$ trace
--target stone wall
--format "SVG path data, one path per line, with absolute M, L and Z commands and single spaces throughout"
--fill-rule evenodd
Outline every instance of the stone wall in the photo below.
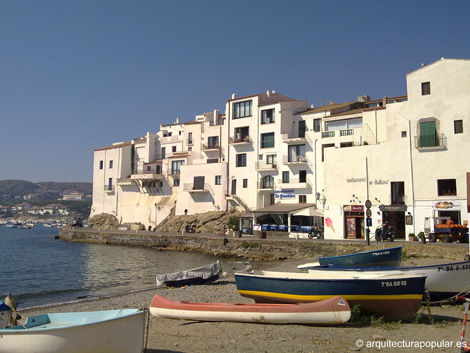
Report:
M 155 232 L 103 231 L 85 229 L 60 228 L 59 234 L 61 239 L 69 241 L 130 246 L 136 246 L 153 248 L 160 250 L 194 251 L 224 257 L 237 257 L 246 259 L 263 260 L 298 259 L 316 259 L 323 256 L 331 256 L 348 254 L 356 252 L 399 246 L 403 246 L 403 258 L 410 258 L 431 257 L 444 258 L 461 261 L 468 252 L 468 247 L 427 243 L 409 242 L 397 244 L 391 243 L 371 243 L 370 247 L 361 242 L 351 242 L 307 240 L 283 239 L 258 239 L 254 237 L 236 238 L 212 235 L 194 234 L 164 234 Z

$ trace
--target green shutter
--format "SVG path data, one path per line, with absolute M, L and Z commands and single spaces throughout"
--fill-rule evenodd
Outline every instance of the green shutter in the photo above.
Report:
M 420 147 L 436 146 L 437 144 L 436 122 L 435 121 L 432 121 L 428 122 L 424 122 L 420 124 Z

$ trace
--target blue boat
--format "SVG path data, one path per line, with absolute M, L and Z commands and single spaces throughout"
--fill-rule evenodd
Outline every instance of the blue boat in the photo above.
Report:
M 235 278 L 238 291 L 240 295 L 253 299 L 258 303 L 291 303 L 320 301 L 338 295 L 346 299 L 352 305 L 359 305 L 359 312 L 394 319 L 406 319 L 414 315 L 420 307 L 424 292 L 426 277 L 422 275 L 406 275 L 400 274 L 379 276 L 366 274 L 359 276 L 352 274 L 337 274 L 333 271 L 326 271 L 322 273 L 313 275 L 308 273 L 260 271 L 252 273 L 235 273 Z
M 402 247 L 396 247 L 392 248 L 380 249 L 370 251 L 330 257 L 322 257 L 318 259 L 318 262 L 314 263 L 309 263 L 297 266 L 300 269 L 306 269 L 320 266 L 351 267 L 396 267 L 400 265 L 401 261 Z

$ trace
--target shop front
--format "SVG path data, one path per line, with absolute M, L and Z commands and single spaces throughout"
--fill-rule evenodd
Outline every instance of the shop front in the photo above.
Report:
M 380 205 L 379 209 L 382 213 L 382 222 L 388 221 L 390 226 L 393 226 L 395 229 L 395 238 L 401 239 L 405 239 L 405 233 L 406 217 L 407 205 Z
M 344 205 L 343 207 L 345 224 L 344 227 L 345 231 L 344 238 L 347 239 L 365 239 L 364 228 L 364 205 Z

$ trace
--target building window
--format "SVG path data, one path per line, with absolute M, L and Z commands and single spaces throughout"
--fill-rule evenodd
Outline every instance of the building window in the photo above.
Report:
M 219 148 L 219 136 L 210 136 L 208 139 L 208 145 L 207 147 L 211 149 L 212 148 Z
M 194 144 L 193 143 L 193 134 L 194 133 L 190 132 L 188 134 L 188 145 Z
M 249 127 L 240 127 L 242 128 L 237 128 L 234 130 L 235 134 L 234 142 L 236 143 L 239 142 L 249 142 Z
M 430 82 L 423 82 L 421 85 L 422 95 L 429 95 L 431 94 L 430 87 Z
M 353 142 L 343 142 L 341 143 L 340 144 L 340 148 L 353 147 Z
M 243 188 L 248 188 L 248 179 L 243 179 Z
M 317 118 L 319 119 L 314 119 L 314 132 L 320 132 L 321 130 L 321 118 Z
M 162 157 L 160 158 L 165 159 L 166 157 L 166 147 L 162 147 L 161 149 L 161 153 Z
M 265 176 L 262 180 L 262 188 L 265 189 L 270 189 L 274 188 L 274 180 L 273 176 L 269 175 L 267 176 Z
M 222 176 L 220 175 L 216 175 L 215 178 L 215 185 L 221 185 L 222 180 Z
M 176 152 L 177 148 L 176 146 L 172 146 L 172 151 L 173 153 Z
M 437 146 L 439 145 L 439 141 L 436 126 L 436 121 L 434 120 L 432 121 L 428 121 L 420 122 L 419 125 L 419 146 L 422 147 L 426 147 Z
M 112 169 L 113 167 L 113 160 L 110 160 L 109 163 L 109 169 Z
M 180 184 L 180 179 L 178 178 L 174 178 L 174 181 L 173 186 L 178 187 Z
M 303 144 L 301 145 L 293 145 L 289 146 L 288 151 L 288 162 L 303 162 L 306 160 L 305 157 L 305 145 Z
M 179 175 L 180 173 L 180 169 L 182 164 L 183 166 L 184 162 L 185 161 L 179 160 L 181 161 L 172 161 L 172 170 L 171 174 L 175 175 Z
M 151 172 L 151 166 L 147 166 L 146 168 L 147 172 Z
M 102 170 L 104 166 L 104 162 L 101 160 L 99 165 L 99 169 Z
M 404 182 L 391 182 L 391 204 L 405 204 L 405 189 Z
M 241 153 L 243 154 L 237 154 L 236 157 L 236 167 L 246 167 L 247 163 L 246 158 L 246 153 Z
M 261 135 L 261 148 L 272 148 L 275 146 L 274 141 L 274 133 L 265 133 Z
M 263 110 L 261 116 L 262 114 L 261 120 L 261 124 L 268 124 L 273 123 L 275 122 L 274 117 L 274 109 L 269 109 L 267 110 Z
M 456 179 L 443 179 L 437 181 L 438 185 L 438 196 L 455 196 L 457 195 L 456 188 Z
M 233 118 L 236 119 L 246 117 L 250 117 L 252 114 L 252 102 L 251 100 L 249 101 L 235 103 L 233 107 Z
M 405 131 L 401 131 L 401 136 L 402 138 L 406 138 L 407 136 L 407 132 Z
M 454 133 L 457 134 L 463 133 L 463 120 L 455 120 L 454 123 Z
M 299 182 L 301 183 L 305 183 L 307 182 L 306 175 L 307 175 L 306 170 L 300 170 L 299 173 Z
M 299 203 L 306 203 L 307 201 L 307 196 L 305 195 L 299 195 Z
M 289 171 L 283 171 L 282 174 L 282 182 L 285 183 L 289 183 Z
M 218 161 L 218 158 L 208 158 L 207 161 L 207 163 L 218 163 L 219 159 Z
M 113 190 L 113 183 L 112 178 L 109 178 L 108 181 L 108 190 L 111 191 Z
M 272 165 L 273 168 L 276 168 L 277 166 L 277 155 L 275 154 L 269 154 L 271 155 L 266 155 L 266 164 L 268 165 Z

